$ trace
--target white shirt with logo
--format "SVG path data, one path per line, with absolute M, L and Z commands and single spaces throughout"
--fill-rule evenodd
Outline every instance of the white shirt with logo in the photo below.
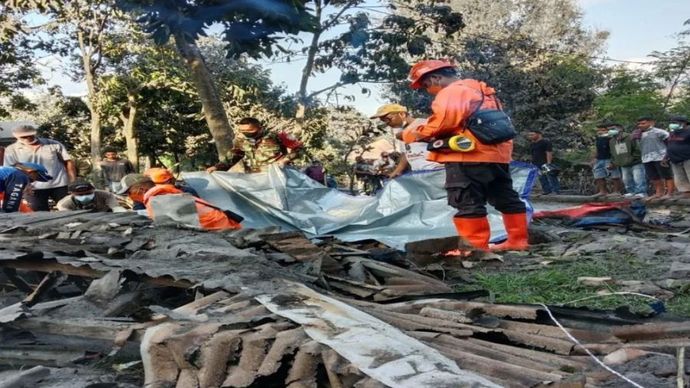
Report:
M 444 165 L 426 159 L 429 153 L 427 149 L 427 143 L 421 142 L 417 142 L 406 144 L 402 141 L 396 139 L 396 149 L 404 149 L 406 157 L 410 165 L 412 171 L 432 170 L 437 169 L 442 169 Z M 415 119 L 413 122 L 403 129 L 397 129 L 396 132 L 402 132 L 404 129 L 415 128 L 425 125 L 427 123 L 427 119 Z

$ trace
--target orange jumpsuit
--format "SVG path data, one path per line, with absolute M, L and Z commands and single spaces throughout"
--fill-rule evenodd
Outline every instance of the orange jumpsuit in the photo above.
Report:
M 241 224 L 231 219 L 221 210 L 198 197 L 193 197 L 195 202 L 200 224 L 204 230 L 208 230 L 215 231 L 233 229 L 241 229 Z M 176 194 L 181 194 L 185 192 L 170 184 L 160 184 L 148 190 L 144 196 L 144 202 L 146 205 L 149 216 L 153 219 L 153 210 L 148 204 L 151 197 L 159 195 Z

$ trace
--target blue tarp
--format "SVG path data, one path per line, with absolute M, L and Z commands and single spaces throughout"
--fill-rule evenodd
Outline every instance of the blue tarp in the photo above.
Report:
M 433 170 L 410 173 L 387 182 L 382 190 L 375 196 L 351 196 L 335 189 L 328 188 L 314 181 L 297 170 L 272 167 L 268 172 L 252 174 L 217 172 L 210 174 L 203 172 L 184 173 L 182 178 L 206 200 L 222 208 L 234 211 L 245 217 L 244 227 L 259 228 L 277 225 L 286 231 L 295 230 L 304 232 L 308 237 L 333 236 L 344 241 L 376 240 L 401 250 L 407 242 L 457 235 L 451 219 L 456 210 L 447 205 L 444 170 Z M 533 165 L 520 162 L 512 162 L 511 167 L 515 188 L 526 203 L 531 214 L 533 209 L 527 199 L 537 176 L 537 170 Z M 505 233 L 500 215 L 492 208 L 489 216 L 493 237 L 498 238 Z

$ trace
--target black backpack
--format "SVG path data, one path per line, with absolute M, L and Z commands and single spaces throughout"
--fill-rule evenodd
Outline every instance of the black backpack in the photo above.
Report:
M 491 145 L 500 143 L 511 140 L 517 136 L 517 133 L 510 118 L 502 109 L 500 102 L 496 99 L 498 109 L 480 110 L 484 102 L 485 96 L 482 90 L 480 89 L 482 96 L 481 101 L 473 113 L 468 119 L 466 125 L 472 134 L 483 144 Z

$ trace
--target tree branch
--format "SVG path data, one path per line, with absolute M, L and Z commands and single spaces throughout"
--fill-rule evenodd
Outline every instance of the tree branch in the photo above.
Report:
M 355 6 L 356 5 L 352 2 L 347 5 L 343 7 L 340 11 L 327 22 L 322 25 L 321 29 L 322 31 L 326 30 L 333 26 L 337 21 L 346 11 Z
M 348 83 L 338 82 L 328 87 L 315 91 L 311 93 L 307 96 L 307 99 L 310 99 L 322 93 L 336 89 L 347 84 Z

